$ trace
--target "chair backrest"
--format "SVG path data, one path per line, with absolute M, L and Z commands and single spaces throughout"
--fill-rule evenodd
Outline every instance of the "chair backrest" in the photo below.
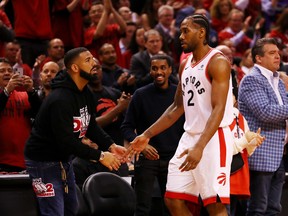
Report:
M 102 172 L 100 173 L 93 174 L 87 178 L 83 185 L 82 192 L 90 210 L 92 216 L 97 216 L 101 215 L 110 216 L 133 216 L 135 211 L 136 203 L 136 198 L 134 190 L 131 185 L 119 176 L 115 174 L 107 172 Z
M 76 188 L 78 203 L 78 207 L 77 214 L 75 215 L 80 216 L 89 216 L 90 214 L 88 206 L 85 200 L 84 199 L 81 189 L 76 184 Z

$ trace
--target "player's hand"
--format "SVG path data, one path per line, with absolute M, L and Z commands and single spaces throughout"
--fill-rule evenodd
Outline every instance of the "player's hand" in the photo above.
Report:
M 112 171 L 113 170 L 118 170 L 121 165 L 121 163 L 119 159 L 117 159 L 117 157 L 111 153 L 109 152 L 104 152 L 104 156 L 103 160 L 99 161 L 102 164 L 110 170 Z
M 113 144 L 109 147 L 109 150 L 116 158 L 120 160 L 120 162 L 123 162 L 121 163 L 125 162 L 125 158 L 124 157 L 127 150 L 125 147 L 119 145 Z
M 199 147 L 192 147 L 194 148 L 189 148 L 185 150 L 180 155 L 178 158 L 180 158 L 184 156 L 185 155 L 187 155 L 186 158 L 179 168 L 181 171 L 182 172 L 191 170 L 196 168 L 202 157 L 203 151 L 203 149 Z
M 149 160 L 158 160 L 160 156 L 159 156 L 158 152 L 154 147 L 149 144 L 148 144 L 144 150 L 142 152 L 145 157 Z
M 124 157 L 128 159 L 128 161 L 136 155 L 136 160 L 140 159 L 139 158 L 140 153 L 143 151 L 148 144 L 150 139 L 143 134 L 137 136 L 130 144 Z

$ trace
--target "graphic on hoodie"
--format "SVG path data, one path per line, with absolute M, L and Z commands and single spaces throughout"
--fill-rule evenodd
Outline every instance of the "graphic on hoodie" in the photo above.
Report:
M 73 132 L 76 133 L 80 132 L 79 137 L 79 138 L 83 138 L 85 136 L 90 120 L 91 115 L 88 113 L 88 109 L 86 105 L 85 107 L 81 108 L 80 107 L 79 114 L 80 112 L 80 117 L 78 116 L 73 116 L 73 126 L 74 124 Z

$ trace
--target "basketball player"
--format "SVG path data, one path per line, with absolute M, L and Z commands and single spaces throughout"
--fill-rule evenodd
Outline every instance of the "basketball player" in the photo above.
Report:
M 213 49 L 208 45 L 209 31 L 209 22 L 205 16 L 197 14 L 184 18 L 180 30 L 181 32 L 180 39 L 182 47 L 185 53 L 192 52 L 181 64 L 179 72 L 180 80 L 174 101 L 171 105 L 157 121 L 131 143 L 131 147 L 128 151 L 130 155 L 136 154 L 137 157 L 152 137 L 169 127 L 185 112 L 186 121 L 184 125 L 185 131 L 180 141 L 176 152 L 169 164 L 169 170 L 165 198 L 166 204 L 170 212 L 174 216 L 180 216 L 192 215 L 187 204 L 190 202 L 198 203 L 199 195 L 210 216 L 211 215 L 227 215 L 225 204 L 229 204 L 229 184 L 230 166 L 232 155 L 232 147 L 231 143 L 234 142 L 229 127 L 233 120 L 233 111 L 232 94 L 230 78 L 230 64 L 220 51 Z

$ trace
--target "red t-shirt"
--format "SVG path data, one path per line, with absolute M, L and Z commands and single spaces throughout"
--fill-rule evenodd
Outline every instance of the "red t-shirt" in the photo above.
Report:
M 28 112 L 30 109 L 30 105 L 28 101 L 28 96 L 26 92 L 21 92 L 13 91 L 9 98 L 4 110 L 0 112 L 0 164 L 4 164 L 12 166 L 16 166 L 25 169 L 24 156 L 24 147 L 27 140 L 31 131 L 31 127 L 30 118 Z
M 51 39 L 52 35 L 51 25 L 50 21 L 49 4 L 49 0 L 30 0 L 26 1 L 20 0 L 13 0 L 12 3 L 14 11 L 15 20 L 14 25 L 14 29 L 16 37 L 20 37 L 32 39 L 46 40 Z
M 0 19 L 6 27 L 11 28 L 12 28 L 11 24 L 5 12 L 1 10 L 0 11 Z M 5 48 L 4 43 L 4 41 L 0 40 L 0 57 L 3 57 L 4 55 Z
M 63 42 L 65 46 L 70 47 L 78 47 L 82 45 L 83 43 L 83 23 L 82 8 L 81 3 L 78 3 L 78 4 L 74 10 L 70 13 L 69 14 L 67 9 L 67 13 L 63 13 L 65 9 L 66 11 L 67 5 L 71 3 L 71 0 L 56 0 L 58 1 L 54 1 L 54 5 L 53 5 L 51 21 L 53 34 L 53 38 L 60 38 Z
M 281 39 L 283 44 L 288 45 L 288 38 L 285 34 L 280 32 L 277 30 L 273 29 L 273 31 L 272 29 L 269 35 L 270 38 L 279 38 Z
M 251 39 L 247 36 L 245 34 L 241 42 L 235 47 L 236 49 L 235 56 L 237 56 L 242 57 L 245 51 L 249 48 L 250 48 Z M 229 39 L 236 35 L 224 30 L 222 30 L 218 35 L 218 40 L 220 44 L 223 40 Z
M 119 45 L 119 40 L 121 35 L 119 30 L 119 26 L 116 24 L 110 24 L 109 26 L 108 24 L 103 34 L 103 36 L 95 40 L 93 39 L 94 33 L 96 30 L 96 26 L 92 26 L 86 29 L 86 30 L 84 34 L 84 44 L 87 48 L 91 52 L 93 56 L 99 59 L 98 51 L 104 43 L 109 43 L 113 45 L 115 49 L 115 51 L 117 55 L 117 64 L 122 67 L 125 65 L 123 59 Z
M 228 21 L 225 22 L 225 21 L 215 18 L 212 18 L 211 21 L 211 25 L 213 29 L 219 33 L 221 31 L 225 29 L 228 25 Z

